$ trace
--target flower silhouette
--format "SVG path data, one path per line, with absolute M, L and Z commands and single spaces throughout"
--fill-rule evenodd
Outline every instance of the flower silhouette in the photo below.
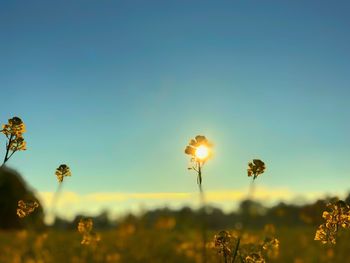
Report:
M 61 164 L 56 170 L 55 174 L 60 184 L 61 182 L 62 184 L 64 177 L 71 176 L 71 172 L 69 167 L 65 164 Z
M 8 120 L 8 124 L 4 124 L 1 132 L 8 138 L 12 136 L 14 137 L 19 136 L 21 136 L 26 131 L 25 129 L 25 125 L 22 120 L 18 117 L 14 117 Z
M 202 167 L 205 163 L 211 156 L 211 151 L 212 145 L 205 136 L 199 135 L 198 134 L 195 138 L 190 140 L 189 145 L 187 145 L 184 152 L 186 154 L 191 156 L 191 165 L 192 166 L 187 169 L 193 170 L 197 172 L 197 182 L 201 190 L 202 178 Z
M 7 140 L 6 145 L 6 151 L 3 163 L 3 165 L 12 157 L 14 153 L 18 151 L 22 151 L 26 150 L 26 143 L 23 137 L 23 133 L 26 131 L 25 126 L 25 125 L 22 120 L 18 117 L 14 117 L 10 119 L 9 119 L 7 124 L 3 124 L 2 127 L 1 133 L 2 133 L 6 136 Z
M 193 161 L 199 162 L 203 163 L 211 157 L 211 149 L 212 145 L 205 136 L 199 135 L 198 134 L 195 138 L 190 140 L 189 144 L 185 149 L 185 153 L 191 156 Z
M 248 167 L 247 171 L 248 177 L 254 176 L 253 177 L 254 181 L 260 174 L 264 173 L 264 172 L 266 168 L 265 163 L 259 159 L 253 159 L 252 161 L 248 163 Z

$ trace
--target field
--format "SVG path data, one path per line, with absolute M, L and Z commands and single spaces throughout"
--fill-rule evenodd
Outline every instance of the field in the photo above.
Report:
M 47 231 L 40 233 L 21 231 L 0 232 L 0 262 L 26 263 L 43 262 L 133 262 L 201 262 L 201 239 L 196 231 L 175 231 L 168 229 L 136 229 L 130 225 L 100 232 L 101 240 L 96 246 L 82 246 L 80 242 L 81 238 L 78 232 L 70 231 Z M 267 262 L 304 263 L 331 262 L 350 262 L 348 242 L 350 235 L 346 234 L 339 239 L 337 245 L 332 247 L 325 246 L 313 240 L 315 228 L 308 227 L 300 228 L 285 228 L 275 229 L 281 243 L 279 254 L 275 259 L 271 259 Z M 220 256 L 209 244 L 207 250 L 207 262 L 223 262 Z M 253 232 L 248 238 L 253 239 L 259 236 L 259 232 Z

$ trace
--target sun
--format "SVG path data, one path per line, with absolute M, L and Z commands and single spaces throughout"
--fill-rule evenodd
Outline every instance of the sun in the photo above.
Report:
M 203 145 L 199 145 L 201 146 L 197 147 L 196 152 L 195 150 L 195 155 L 198 159 L 202 160 L 206 159 L 209 155 L 209 148 Z

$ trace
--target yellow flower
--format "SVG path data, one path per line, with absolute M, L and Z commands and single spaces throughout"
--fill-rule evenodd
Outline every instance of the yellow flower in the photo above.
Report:
M 12 141 L 11 139 L 10 146 L 10 150 L 13 152 L 19 151 L 23 150 L 22 151 L 26 150 L 26 142 L 25 142 L 23 137 L 21 136 L 23 135 L 20 135 L 16 136 Z
M 191 139 L 188 146 L 186 146 L 184 153 L 187 154 L 191 156 L 191 164 L 189 168 L 187 169 L 196 171 L 197 173 L 197 184 L 199 185 L 200 191 L 201 193 L 202 191 L 202 167 L 205 163 L 211 156 L 211 150 L 212 144 L 208 141 L 206 137 L 201 135 L 197 135 L 194 139 Z
M 278 239 L 277 238 L 273 238 L 267 237 L 269 238 L 265 238 L 265 240 L 262 246 L 262 249 L 265 250 L 269 258 L 275 258 L 278 256 L 279 252 L 279 247 L 280 243 Z
M 92 231 L 93 229 L 93 223 L 92 219 L 88 218 L 89 219 L 80 219 L 79 223 L 77 228 L 79 233 L 83 235 L 81 243 L 83 245 L 92 245 L 94 246 L 101 240 L 100 235 Z
M 350 206 L 343 201 L 340 200 L 333 204 L 328 204 L 327 207 L 330 211 L 324 211 L 322 216 L 325 220 L 325 223 L 319 226 L 318 230 L 316 232 L 314 240 L 320 241 L 324 244 L 328 243 L 335 244 L 338 231 L 340 227 L 346 228 L 350 228 Z
M 337 229 L 336 225 L 330 225 L 332 224 L 325 225 L 327 224 L 323 224 L 321 225 L 320 225 L 315 234 L 315 236 L 314 240 L 322 241 L 320 242 L 324 244 L 330 243 L 328 244 L 336 244 L 336 239 Z
M 230 254 L 231 252 L 231 248 L 230 250 L 232 238 L 229 232 L 225 231 L 221 231 L 216 235 L 214 237 L 214 245 L 218 250 L 218 252 L 223 254 L 226 256 Z
M 92 232 L 93 233 L 85 234 L 84 233 L 83 238 L 81 242 L 82 245 L 96 245 L 96 243 L 98 243 L 101 239 L 99 234 Z
M 23 122 L 20 118 L 16 117 L 12 117 L 14 118 L 9 119 L 7 124 L 2 125 L 3 129 L 0 132 L 1 132 L 6 136 L 8 140 L 6 144 L 6 153 L 3 164 L 4 164 L 12 157 L 14 153 L 18 151 L 22 151 L 26 150 L 26 142 L 24 141 L 23 134 L 25 131 L 25 126 Z
M 197 135 L 194 139 L 191 139 L 188 146 L 186 146 L 185 150 L 185 154 L 191 155 L 192 157 L 192 161 L 200 162 L 204 162 L 210 158 L 211 156 L 211 150 L 212 144 L 208 141 L 206 137 L 201 135 Z
M 278 249 L 279 247 L 279 240 L 275 238 L 266 238 L 263 245 L 263 249 L 265 250 L 274 249 Z
M 63 182 L 64 177 L 71 176 L 71 172 L 69 167 L 65 164 L 61 164 L 56 170 L 55 174 L 59 182 L 59 183 Z
M 18 202 L 17 215 L 21 218 L 22 218 L 29 215 L 30 214 L 38 207 L 39 207 L 39 204 L 35 201 L 29 201 L 19 200 Z
M 265 172 L 266 167 L 264 162 L 258 159 L 253 159 L 252 161 L 248 163 L 248 167 L 247 171 L 248 177 L 253 176 L 253 179 L 255 179 L 261 174 Z
M 263 263 L 267 262 L 265 260 L 260 254 L 256 253 L 251 253 L 250 255 L 246 256 L 245 261 L 247 263 Z
M 5 137 L 11 137 L 20 136 L 26 131 L 25 129 L 25 125 L 22 120 L 18 117 L 14 117 L 8 120 L 8 124 L 4 124 L 3 126 L 3 130 L 1 132 L 7 136 Z
M 89 219 L 80 219 L 79 223 L 78 224 L 78 232 L 82 234 L 89 233 L 91 232 L 93 227 L 93 223 L 92 219 L 88 218 Z

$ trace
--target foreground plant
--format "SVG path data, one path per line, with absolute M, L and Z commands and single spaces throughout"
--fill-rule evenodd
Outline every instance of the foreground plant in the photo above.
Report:
M 65 176 L 66 177 L 68 177 L 72 176 L 71 170 L 70 170 L 69 166 L 65 164 L 61 164 L 58 168 L 56 168 L 55 174 L 57 178 L 59 184 L 57 189 L 53 197 L 52 202 L 52 210 L 51 214 L 54 221 L 55 218 L 55 211 L 56 207 L 59 197 L 63 184 Z
M 265 163 L 262 160 L 258 159 L 254 159 L 248 163 L 248 167 L 247 171 L 248 177 L 249 177 L 253 176 L 253 180 L 254 180 L 260 175 L 264 173 L 266 169 Z
M 202 168 L 206 162 L 211 156 L 212 154 L 211 149 L 212 145 L 205 136 L 199 135 L 198 134 L 195 138 L 190 140 L 189 145 L 186 146 L 185 151 L 186 154 L 191 156 L 190 160 L 191 164 L 189 168 L 187 169 L 192 170 L 194 170 L 197 174 L 197 183 L 201 192 L 202 192 Z
M 9 119 L 7 124 L 3 124 L 2 127 L 1 133 L 2 133 L 6 136 L 7 140 L 6 145 L 6 151 L 5 155 L 2 166 L 3 165 L 18 151 L 22 151 L 26 150 L 26 143 L 23 137 L 23 133 L 25 133 L 26 129 L 25 130 L 25 125 L 22 120 L 18 117 L 14 117 L 10 119 Z
M 219 254 L 221 254 L 223 258 L 225 263 L 227 263 L 229 258 L 231 254 L 231 246 L 232 238 L 229 232 L 225 231 L 221 231 L 216 235 L 214 237 L 214 245 L 216 249 L 217 249 Z
M 249 198 L 251 198 L 253 197 L 254 189 L 254 182 L 257 177 L 265 172 L 266 168 L 266 166 L 264 162 L 262 160 L 258 159 L 254 159 L 248 163 L 247 173 L 248 177 L 252 177 L 253 179 L 251 182 L 249 190 L 249 195 L 248 193 Z
M 316 232 L 314 240 L 319 241 L 324 244 L 336 244 L 336 241 L 338 233 L 341 228 L 346 229 L 350 228 L 350 206 L 343 201 L 340 200 L 334 203 L 327 204 L 328 211 L 324 211 L 322 216 L 326 222 L 319 226 L 318 230 Z
M 206 261 L 206 246 L 207 242 L 206 231 L 206 215 L 204 195 L 202 185 L 202 168 L 208 159 L 211 157 L 212 153 L 211 149 L 212 145 L 205 136 L 201 135 L 197 135 L 194 139 L 191 139 L 189 143 L 186 147 L 184 153 L 191 156 L 189 170 L 194 170 L 197 174 L 197 182 L 199 189 L 200 195 L 201 205 L 203 209 L 202 220 L 202 246 L 202 262 L 205 263 Z
M 63 181 L 64 177 L 66 177 L 71 176 L 71 172 L 69 167 L 65 164 L 61 164 L 56 170 L 55 174 L 57 178 L 59 183 L 61 184 Z
M 17 215 L 21 218 L 23 218 L 31 214 L 35 209 L 39 207 L 39 206 L 38 202 L 34 201 L 29 201 L 19 200 L 18 202 Z
M 241 233 L 234 236 L 230 235 L 227 231 L 222 231 L 217 235 L 215 235 L 214 240 L 215 247 L 222 256 L 225 263 L 230 262 L 234 263 L 239 258 L 242 263 L 265 263 L 264 255 L 272 255 L 272 248 L 276 249 L 279 245 L 279 241 L 275 238 L 268 236 L 262 244 L 257 244 L 249 242 L 242 242 L 243 237 Z M 257 177 L 265 172 L 266 168 L 265 164 L 262 160 L 258 159 L 254 159 L 248 163 L 247 173 L 249 177 L 253 177 L 248 194 L 248 198 L 252 198 L 253 192 L 254 182 Z
M 216 235 L 214 237 L 214 247 L 217 251 L 219 255 L 221 255 L 225 263 L 231 262 L 232 263 L 238 262 L 245 263 L 265 263 L 267 258 L 276 258 L 278 254 L 279 246 L 279 240 L 269 234 L 266 237 L 264 241 L 260 241 L 256 236 L 245 234 L 242 236 L 238 234 L 232 233 L 232 234 L 227 231 L 221 231 Z

